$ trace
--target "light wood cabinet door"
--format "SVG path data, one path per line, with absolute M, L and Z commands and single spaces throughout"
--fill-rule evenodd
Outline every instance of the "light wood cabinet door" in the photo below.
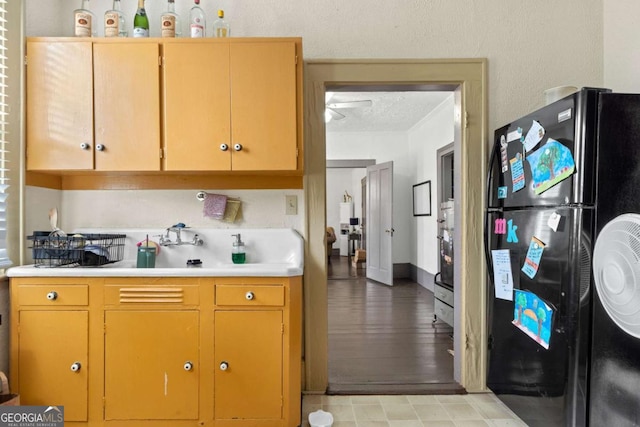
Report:
M 231 91 L 231 99 L 232 171 L 263 171 L 296 170 L 297 164 L 296 50 L 294 41 L 248 42 L 232 43 L 230 55 Z M 234 144 L 241 144 L 242 150 L 236 150 Z
M 200 369 L 199 362 L 199 311 L 117 311 L 105 311 L 105 420 L 197 420 L 199 415 L 198 398 Z
M 283 321 L 282 312 L 278 310 L 268 311 L 232 311 L 220 310 L 215 312 L 214 320 L 215 384 L 214 415 L 216 420 L 228 420 L 232 419 L 251 420 L 281 419 L 283 415 Z
M 93 44 L 94 60 L 93 68 L 95 97 L 94 107 L 95 121 L 95 169 L 99 171 L 160 171 L 160 87 L 159 44 L 154 42 L 146 43 L 104 43 Z
M 27 42 L 26 47 L 27 62 L 26 71 L 26 169 L 37 171 L 60 170 L 93 170 L 93 92 L 92 69 L 92 42 L 75 42 L 61 43 L 55 42 Z
M 215 41 L 210 42 L 186 44 L 167 43 L 163 45 L 164 138 L 165 142 L 164 169 L 171 171 L 198 171 L 231 170 L 230 102 L 229 69 L 229 44 Z
M 24 310 L 19 312 L 18 354 L 19 374 L 19 392 L 22 405 L 55 406 L 64 406 L 65 421 L 87 421 L 88 411 L 88 348 L 88 311 L 30 311 Z

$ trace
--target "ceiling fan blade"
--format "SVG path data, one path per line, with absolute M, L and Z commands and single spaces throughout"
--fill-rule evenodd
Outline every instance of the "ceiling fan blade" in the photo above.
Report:
M 372 101 L 370 100 L 362 100 L 360 101 L 341 102 L 329 103 L 328 102 L 327 107 L 332 108 L 355 108 L 368 107 L 372 105 Z
M 336 111 L 331 108 L 326 108 L 326 112 L 327 110 L 331 116 L 331 119 L 334 120 L 341 120 L 345 118 L 346 116 Z

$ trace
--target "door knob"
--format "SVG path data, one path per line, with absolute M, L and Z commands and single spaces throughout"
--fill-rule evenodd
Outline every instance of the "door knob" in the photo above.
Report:
M 229 368 L 229 366 L 228 362 L 224 361 L 222 362 L 221 362 L 219 366 L 220 370 L 225 371 Z
M 185 371 L 191 371 L 193 369 L 193 365 L 192 362 L 188 361 L 184 363 L 183 367 Z
M 227 151 L 228 149 L 228 145 L 223 143 L 224 144 L 220 144 L 220 150 L 223 151 Z
M 79 371 L 81 367 L 81 363 L 79 362 L 75 362 L 70 366 L 71 371 L 76 372 L 78 372 Z
M 50 291 L 46 296 L 47 299 L 51 301 L 52 301 L 56 300 L 58 296 L 57 292 L 53 291 Z

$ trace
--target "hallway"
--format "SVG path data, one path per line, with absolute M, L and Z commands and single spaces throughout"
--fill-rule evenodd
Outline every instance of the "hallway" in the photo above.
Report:
M 329 383 L 328 394 L 456 394 L 465 393 L 464 389 L 453 381 L 453 356 L 449 351 L 452 347 L 452 328 L 442 322 L 433 323 L 433 293 L 414 282 L 406 280 L 397 280 L 395 286 L 391 287 L 367 280 L 363 270 L 348 269 L 347 257 L 333 256 L 328 270 L 329 356 Z

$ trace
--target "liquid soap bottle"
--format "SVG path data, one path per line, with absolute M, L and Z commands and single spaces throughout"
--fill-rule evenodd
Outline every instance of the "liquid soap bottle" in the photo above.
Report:
M 232 259 L 233 264 L 245 264 L 246 256 L 244 242 L 241 241 L 241 234 L 236 234 L 231 235 L 237 239 L 233 242 Z

